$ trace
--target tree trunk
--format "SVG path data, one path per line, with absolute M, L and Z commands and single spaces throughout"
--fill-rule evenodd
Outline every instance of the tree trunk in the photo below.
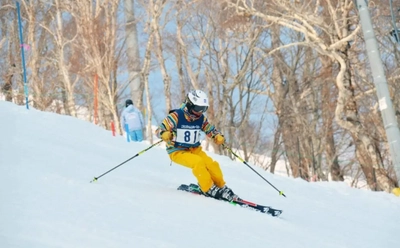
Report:
M 12 82 L 13 74 L 10 74 L 7 78 L 7 80 L 3 86 L 2 85 L 1 91 L 5 96 L 5 100 L 11 102 L 12 102 L 13 97 L 12 96 Z
M 333 65 L 330 59 L 327 57 L 322 60 L 323 67 L 320 75 L 328 79 L 323 81 L 321 96 L 322 94 L 322 99 L 326 99 L 322 103 L 322 109 L 321 107 L 322 115 L 323 127 L 325 130 L 324 134 L 325 138 L 325 152 L 328 169 L 329 172 L 333 181 L 344 181 L 343 174 L 341 170 L 336 149 L 335 137 L 333 123 L 334 114 L 335 104 L 332 99 L 334 99 L 336 94 L 330 85 L 332 84 L 327 81 L 333 76 L 333 70 L 332 72 Z
M 128 65 L 129 79 L 132 99 L 136 106 L 141 110 L 143 109 L 143 100 L 142 98 L 144 89 L 143 84 L 140 77 L 141 65 L 138 36 L 135 14 L 134 1 L 132 0 L 124 0 L 125 7 L 126 25 L 125 29 L 126 31 L 127 49 Z
M 271 174 L 272 173 L 276 172 L 275 171 L 276 164 L 279 158 L 278 155 L 280 149 L 280 145 L 281 131 L 280 124 L 278 124 L 278 126 L 274 136 L 273 146 L 271 154 L 271 160 L 269 165 Z
M 171 78 L 167 72 L 165 60 L 163 54 L 164 53 L 162 45 L 162 39 L 159 26 L 159 20 L 162 13 L 165 2 L 157 1 L 153 2 L 152 15 L 153 19 L 151 20 L 151 24 L 155 40 L 155 53 L 160 66 L 161 74 L 163 78 L 164 88 L 164 92 L 166 108 L 168 110 L 172 109 L 171 98 L 170 87 L 171 89 Z
M 63 83 L 64 88 L 63 90 L 64 94 L 64 98 L 66 106 L 66 113 L 70 115 L 75 117 L 77 116 L 76 109 L 74 93 L 74 86 L 71 81 L 66 62 L 65 57 L 65 43 L 63 35 L 63 21 L 61 11 L 61 6 L 59 0 L 55 0 L 56 10 L 56 18 L 57 30 L 54 38 L 55 38 L 57 46 L 57 58 L 59 73 Z
M 370 130 L 366 130 L 361 123 L 359 117 L 355 100 L 354 86 L 352 81 L 350 71 L 348 66 L 350 61 L 345 50 L 341 54 L 341 56 L 335 53 L 337 61 L 340 63 L 340 71 L 337 77 L 336 81 L 339 91 L 338 101 L 335 113 L 335 118 L 338 124 L 345 129 L 348 130 L 352 137 L 356 148 L 356 156 L 365 175 L 367 183 L 372 190 L 383 190 L 389 192 L 394 187 L 395 183 L 388 175 L 384 169 L 379 150 L 378 146 L 374 143 L 373 138 L 370 134 L 375 132 Z

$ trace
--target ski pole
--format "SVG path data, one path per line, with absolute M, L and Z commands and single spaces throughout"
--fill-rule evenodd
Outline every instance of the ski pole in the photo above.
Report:
M 285 198 L 286 196 L 283 192 L 278 189 L 266 179 L 260 174 L 249 165 L 246 161 L 241 158 L 236 154 L 233 151 L 233 150 L 224 144 L 222 144 L 223 147 L 229 151 L 237 158 L 247 166 L 254 172 L 270 185 L 276 190 L 280 193 L 279 194 L 284 196 Z
M 97 177 L 93 177 L 95 178 L 91 181 L 89 182 L 91 183 L 96 181 L 103 176 L 107 174 L 117 168 L 129 161 L 133 159 L 138 156 L 147 151 L 153 147 L 161 143 L 164 140 L 161 140 L 159 141 L 145 149 L 141 151 L 132 157 L 127 160 L 123 162 L 111 169 Z

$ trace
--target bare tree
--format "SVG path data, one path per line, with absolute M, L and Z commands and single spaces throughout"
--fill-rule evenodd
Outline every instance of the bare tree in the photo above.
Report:
M 66 11 L 70 10 L 68 2 L 60 2 L 59 0 L 55 0 L 54 5 L 55 9 L 54 18 L 54 23 L 55 30 L 42 24 L 42 27 L 46 29 L 53 38 L 56 49 L 55 50 L 55 55 L 53 58 L 54 63 L 56 63 L 59 74 L 58 75 L 58 79 L 62 82 L 63 88 L 62 88 L 64 107 L 66 114 L 73 116 L 77 116 L 76 109 L 76 105 L 74 93 L 74 88 L 77 82 L 77 81 L 72 79 L 69 74 L 69 67 L 71 66 L 68 62 L 66 54 L 69 48 L 68 47 L 73 43 L 77 36 L 77 32 L 73 37 L 69 38 L 65 36 L 64 30 L 65 22 L 65 18 L 62 17 L 62 12 L 65 16 Z
M 75 49 L 84 57 L 84 68 L 80 73 L 85 75 L 88 88 L 87 92 L 93 92 L 94 86 L 94 76 L 98 75 L 99 109 L 99 117 L 103 126 L 108 127 L 110 122 L 114 122 L 118 132 L 122 133 L 121 126 L 119 120 L 118 100 L 121 93 L 120 91 L 125 85 L 118 85 L 118 67 L 122 52 L 123 43 L 118 43 L 119 37 L 117 30 L 122 26 L 118 24 L 118 0 L 110 0 L 100 3 L 81 2 L 74 4 L 73 11 L 79 35 L 79 43 L 76 44 Z
M 235 9 L 237 12 L 263 19 L 266 23 L 273 22 L 302 34 L 305 41 L 288 44 L 290 46 L 308 46 L 320 54 L 328 57 L 337 65 L 336 86 L 338 89 L 338 99 L 335 112 L 335 121 L 343 128 L 351 134 L 356 146 L 356 155 L 365 174 L 369 185 L 372 189 L 389 191 L 393 187 L 394 183 L 383 169 L 383 165 L 380 159 L 378 148 L 367 130 L 363 127 L 355 100 L 354 87 L 351 77 L 348 65 L 350 44 L 355 41 L 360 28 L 357 22 L 356 16 L 352 16 L 353 5 L 353 1 L 334 1 L 326 0 L 312 10 L 308 2 L 288 2 L 276 1 L 262 2 L 256 1 L 248 3 L 244 1 L 232 2 L 227 2 L 228 6 Z
M 10 1 L 3 1 L 4 4 L 0 7 L 0 30 L 1 34 L 0 47 L 2 48 L 0 51 L 0 65 L 2 69 L 0 73 L 1 77 L 0 92 L 4 94 L 7 101 L 13 101 L 18 104 L 23 104 L 23 93 L 22 70 L 19 42 L 18 33 L 18 26 L 16 8 L 14 2 Z

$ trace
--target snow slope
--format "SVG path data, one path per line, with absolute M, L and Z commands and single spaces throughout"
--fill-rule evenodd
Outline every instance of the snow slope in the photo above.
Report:
M 246 247 L 315 248 L 346 247 L 379 248 L 400 247 L 399 225 L 400 221 L 400 198 L 387 193 L 353 189 L 342 183 L 308 183 L 302 180 L 273 175 L 258 168 L 254 168 L 285 194 L 287 198 L 283 197 L 242 163 L 233 162 L 229 158 L 209 153 L 212 157 L 220 163 L 228 185 L 243 198 L 282 209 L 284 213 L 278 219 L 225 203 L 175 190 L 180 183 L 196 182 L 190 170 L 170 162 L 164 148 L 157 146 L 144 153 L 102 177 L 96 182 L 90 184 L 91 180 L 128 159 L 148 147 L 149 143 L 127 143 L 123 137 L 113 137 L 110 132 L 87 122 L 66 116 L 26 109 L 8 102 L 0 101 L 0 248 L 92 248 L 121 248 L 125 247 L 144 248 L 183 248 Z

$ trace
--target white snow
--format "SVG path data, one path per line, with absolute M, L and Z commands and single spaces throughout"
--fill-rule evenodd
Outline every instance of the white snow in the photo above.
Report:
M 221 166 L 228 184 L 239 195 L 245 199 L 283 209 L 283 214 L 277 218 L 207 198 L 175 190 L 182 183 L 196 182 L 189 169 L 175 164 L 170 165 L 170 161 L 164 148 L 156 146 L 100 178 L 95 183 L 90 181 L 150 146 L 148 142 L 128 143 L 122 136 L 114 137 L 107 131 L 90 123 L 72 117 L 42 112 L 0 100 L 0 248 L 92 248 L 126 248 L 202 248 L 206 247 L 253 248 L 277 247 L 282 248 L 328 248 L 332 247 L 367 248 L 389 248 L 400 247 L 400 198 L 384 192 L 373 192 L 351 188 L 344 183 L 309 183 L 302 180 L 273 175 L 258 168 L 254 168 L 288 197 L 284 197 L 243 164 L 215 154 L 209 153 Z

